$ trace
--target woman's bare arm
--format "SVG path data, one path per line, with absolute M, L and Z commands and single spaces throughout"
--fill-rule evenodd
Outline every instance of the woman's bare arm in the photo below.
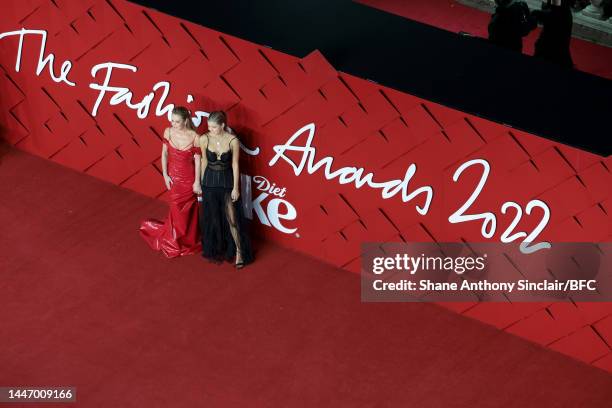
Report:
M 194 160 L 195 168 L 194 181 L 193 190 L 195 194 L 201 194 L 200 177 L 201 172 L 200 168 L 201 164 L 201 153 L 194 153 Z M 194 147 L 199 149 L 199 136 L 196 132 L 192 132 L 194 133 Z
M 169 191 L 171 186 L 172 181 L 168 174 L 168 148 L 166 143 L 163 143 L 162 146 L 161 160 L 162 168 L 162 174 L 164 179 L 164 183 Z M 163 137 L 169 141 L 169 131 L 166 127 Z
M 240 183 L 239 160 L 240 144 L 238 138 L 234 138 L 231 142 L 230 146 L 232 150 L 232 160 L 233 182 L 233 189 L 231 194 L 232 200 L 236 201 L 239 197 L 240 193 Z
M 200 174 L 199 178 L 202 179 L 207 165 L 207 158 L 205 150 L 208 146 L 208 136 L 205 132 L 205 134 L 201 135 L 198 143 L 202 154 L 201 155 Z

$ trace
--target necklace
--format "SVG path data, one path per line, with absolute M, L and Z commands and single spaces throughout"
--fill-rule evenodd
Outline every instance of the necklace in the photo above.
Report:
M 219 137 L 215 136 L 213 141 L 216 143 L 217 149 L 216 147 L 216 152 L 213 152 L 216 154 L 217 158 L 217 160 L 220 160 L 222 153 L 219 153 L 221 144 L 221 141 L 217 138 Z

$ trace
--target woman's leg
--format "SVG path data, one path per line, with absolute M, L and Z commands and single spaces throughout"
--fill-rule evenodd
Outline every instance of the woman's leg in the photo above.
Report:
M 236 249 L 236 264 L 243 264 L 241 243 L 240 234 L 238 230 L 237 219 L 238 215 L 237 215 L 234 203 L 231 200 L 231 198 L 228 193 L 226 200 L 226 216 L 228 224 Z

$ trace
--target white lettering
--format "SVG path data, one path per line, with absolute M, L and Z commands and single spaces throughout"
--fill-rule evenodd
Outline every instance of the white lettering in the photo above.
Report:
M 382 189 L 382 194 L 383 199 L 391 198 L 401 191 L 404 203 L 410 201 L 419 195 L 425 194 L 425 203 L 421 206 L 416 206 L 416 210 L 422 215 L 427 214 L 433 197 L 433 190 L 431 186 L 423 186 L 408 194 L 409 183 L 416 172 L 416 164 L 412 164 L 408 167 L 403 180 L 393 180 L 385 182 L 374 182 L 372 173 L 368 173 L 363 176 L 364 168 L 345 167 L 332 171 L 333 157 L 326 156 L 315 163 L 316 149 L 311 146 L 315 131 L 315 123 L 309 123 L 294 133 L 284 145 L 277 145 L 273 148 L 276 154 L 269 162 L 269 166 L 273 166 L 281 158 L 291 165 L 296 176 L 299 176 L 307 165 L 307 173 L 312 174 L 322 167 L 324 168 L 324 176 L 328 180 L 338 177 L 340 185 L 354 182 L 357 190 L 366 184 L 371 188 Z M 286 151 L 302 152 L 301 162 L 297 164 L 285 155 Z M 308 136 L 304 146 L 294 146 L 293 142 L 306 132 Z
M 291 234 L 298 230 L 295 228 L 288 228 L 284 227 L 280 221 L 281 219 L 286 220 L 295 220 L 297 216 L 297 212 L 294 206 L 285 200 L 278 198 L 273 198 L 268 204 L 268 214 L 269 220 L 273 227 L 282 232 L 287 234 Z M 279 213 L 279 206 L 284 205 L 286 209 L 286 213 Z
M 19 44 L 15 66 L 15 71 L 19 73 L 21 64 L 23 41 L 25 36 L 30 34 L 42 36 L 37 67 L 36 71 L 36 75 L 39 76 L 45 68 L 45 66 L 48 66 L 50 78 L 57 83 L 63 82 L 71 86 L 75 86 L 75 83 L 68 79 L 68 75 L 72 67 L 72 63 L 66 60 L 61 64 L 59 76 L 56 76 L 54 72 L 54 62 L 55 56 L 51 53 L 45 56 L 47 32 L 43 30 L 29 30 L 22 28 L 21 30 L 2 33 L 0 35 L 0 39 L 13 36 L 19 36 Z
M 286 192 L 286 187 L 281 188 L 277 187 L 275 183 L 271 183 L 268 179 L 263 176 L 258 175 L 253 177 L 253 182 L 257 184 L 257 188 L 262 191 L 264 191 L 281 198 L 285 196 Z
M 253 219 L 253 211 L 263 225 L 270 226 L 286 234 L 292 234 L 296 232 L 298 228 L 289 228 L 282 224 L 282 220 L 286 220 L 291 221 L 297 219 L 297 212 L 294 206 L 286 200 L 279 198 L 274 198 L 268 201 L 267 207 L 264 207 L 263 203 L 271 194 L 280 197 L 284 195 L 286 188 L 281 189 L 264 177 L 260 175 L 252 177 L 245 175 L 241 175 L 244 210 L 246 218 Z M 256 184 L 258 190 L 263 191 L 254 199 L 252 199 L 252 183 Z M 284 211 L 281 212 L 281 206 L 284 206 Z

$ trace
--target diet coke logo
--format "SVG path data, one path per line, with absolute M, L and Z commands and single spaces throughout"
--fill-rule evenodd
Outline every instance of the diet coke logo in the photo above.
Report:
M 246 217 L 251 220 L 256 216 L 262 224 L 275 229 L 286 234 L 291 234 L 296 233 L 297 229 L 288 227 L 283 223 L 295 220 L 297 216 L 296 208 L 288 201 L 284 199 L 287 191 L 285 187 L 280 187 L 263 176 L 257 175 L 252 177 L 248 175 L 241 174 L 241 182 L 244 212 Z

